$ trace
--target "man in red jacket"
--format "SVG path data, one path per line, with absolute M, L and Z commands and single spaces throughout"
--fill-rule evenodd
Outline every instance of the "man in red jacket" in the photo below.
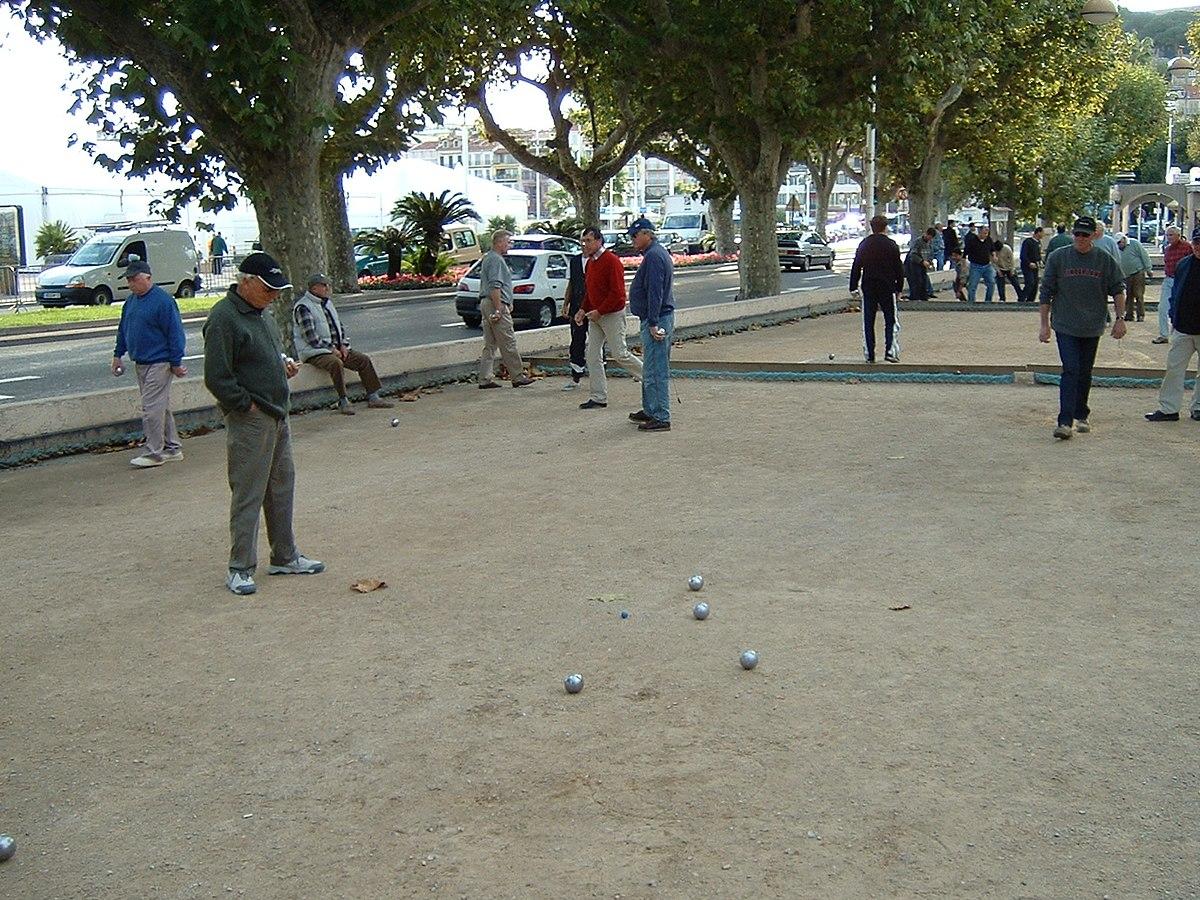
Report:
M 629 350 L 626 343 L 626 292 L 623 266 L 619 258 L 605 248 L 600 230 L 589 226 L 582 233 L 586 288 L 584 303 L 574 318 L 581 326 L 585 317 L 589 322 L 586 349 L 586 358 L 590 392 L 589 400 L 579 405 L 581 409 L 607 408 L 606 376 L 602 354 L 604 343 L 608 343 L 612 361 L 636 378 L 642 378 L 642 361 Z

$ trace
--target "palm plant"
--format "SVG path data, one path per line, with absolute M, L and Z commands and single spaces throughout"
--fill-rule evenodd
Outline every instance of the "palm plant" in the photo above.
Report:
M 418 229 L 410 222 L 402 221 L 397 225 L 365 230 L 359 233 L 356 238 L 356 246 L 366 253 L 375 256 L 386 256 L 388 261 L 387 279 L 395 279 L 402 271 L 405 251 L 416 245 L 419 237 Z
M 421 235 L 421 252 L 419 260 L 418 274 L 431 276 L 435 272 L 445 226 L 469 220 L 482 221 L 464 195 L 447 190 L 438 195 L 413 192 L 397 201 L 392 210 L 392 220 L 410 223 Z
M 35 252 L 38 257 L 44 258 L 50 255 L 68 254 L 74 252 L 80 245 L 81 241 L 74 229 L 65 222 L 60 220 L 44 222 L 37 232 L 35 238 Z
M 513 215 L 497 215 L 489 218 L 484 228 L 484 235 L 490 242 L 490 235 L 499 230 L 504 230 L 512 233 L 516 233 L 516 217 Z

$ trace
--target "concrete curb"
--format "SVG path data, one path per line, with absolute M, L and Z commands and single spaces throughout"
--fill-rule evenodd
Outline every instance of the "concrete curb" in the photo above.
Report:
M 141 433 L 139 395 L 135 384 L 102 391 L 0 406 L 0 468 L 137 440 Z M 676 333 L 681 339 L 723 333 L 849 309 L 853 301 L 842 287 L 676 310 Z M 473 337 L 371 354 L 386 390 L 393 391 L 465 380 L 475 376 L 483 338 Z M 172 405 L 178 426 L 186 432 L 221 427 L 221 417 L 200 377 L 178 380 L 172 390 Z M 325 374 L 305 365 L 292 381 L 292 412 L 323 408 L 333 403 L 336 397 Z M 517 333 L 518 347 L 524 357 L 534 357 L 567 347 L 570 339 L 567 325 Z M 638 321 L 630 316 L 628 330 L 637 346 Z

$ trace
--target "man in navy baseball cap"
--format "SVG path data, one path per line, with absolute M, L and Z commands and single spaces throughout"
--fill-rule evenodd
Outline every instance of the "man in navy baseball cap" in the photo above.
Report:
M 627 234 L 631 237 L 635 236 L 639 233 L 644 231 L 653 234 L 656 230 L 654 225 L 646 217 L 640 217 L 631 224 L 627 230 Z

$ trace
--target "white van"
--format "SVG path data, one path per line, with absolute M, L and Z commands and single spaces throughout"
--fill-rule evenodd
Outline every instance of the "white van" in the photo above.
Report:
M 43 271 L 37 279 L 35 297 L 42 306 L 49 307 L 77 304 L 105 305 L 128 297 L 129 291 L 124 272 L 131 258 L 139 258 L 150 264 L 155 284 L 177 297 L 193 297 L 200 283 L 197 253 L 191 235 L 184 230 L 170 227 L 164 222 L 124 222 L 89 227 L 95 234 L 77 250 L 66 263 Z
M 660 230 L 664 233 L 676 233 L 686 245 L 686 249 L 675 251 L 690 254 L 701 252 L 702 237 L 712 228 L 706 203 L 690 196 L 678 195 L 671 195 L 663 198 L 664 217 Z

